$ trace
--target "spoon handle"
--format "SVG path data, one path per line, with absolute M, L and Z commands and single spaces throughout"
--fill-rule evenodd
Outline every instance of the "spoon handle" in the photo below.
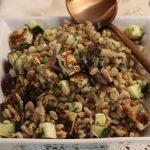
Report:
M 107 27 L 113 31 L 123 42 L 128 48 L 130 48 L 133 54 L 137 59 L 150 74 L 150 52 L 146 51 L 143 52 L 139 50 L 135 44 L 130 40 L 129 39 L 123 32 L 114 25 L 113 24 L 109 24 Z

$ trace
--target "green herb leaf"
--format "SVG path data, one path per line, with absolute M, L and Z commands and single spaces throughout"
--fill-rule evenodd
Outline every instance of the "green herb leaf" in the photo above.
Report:
M 122 64 L 120 65 L 123 69 L 124 68 L 130 69 L 131 68 L 129 64 Z
M 145 109 L 143 105 L 141 105 L 139 111 L 139 112 L 142 116 L 145 112 Z
M 107 96 L 104 97 L 105 102 L 109 102 L 110 100 L 111 99 Z
M 102 26 L 101 22 L 97 22 L 96 25 L 96 29 L 100 29 Z
M 97 57 L 92 57 L 93 66 L 96 67 L 100 64 L 99 63 L 100 59 Z

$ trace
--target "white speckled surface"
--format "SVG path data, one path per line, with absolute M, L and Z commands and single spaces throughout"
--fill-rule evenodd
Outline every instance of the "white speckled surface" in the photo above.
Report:
M 68 146 L 62 145 L 44 145 L 46 146 L 42 145 L 38 146 L 37 145 L 21 146 L 15 146 L 11 147 L 11 150 L 150 150 L 150 144 L 146 143 L 145 144 L 141 143 L 137 144 L 131 143 L 127 143 L 129 144 L 118 144 L 102 145 L 97 145 L 99 144 L 92 146 L 94 145 L 85 145 L 87 146 L 79 145 L 72 145 Z M 10 147 L 8 146 L 3 146 L 3 150 L 10 150 Z

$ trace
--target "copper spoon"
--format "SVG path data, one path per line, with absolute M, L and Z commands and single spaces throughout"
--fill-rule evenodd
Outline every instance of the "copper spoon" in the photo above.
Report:
M 137 59 L 144 67 L 150 74 L 150 53 L 147 52 L 149 51 L 141 52 L 133 42 L 119 29 L 115 26 L 116 25 L 111 24 L 115 17 L 117 13 L 117 4 L 116 0 L 66 0 L 67 9 L 74 20 L 79 23 L 83 23 L 87 20 L 92 22 L 94 24 L 98 22 L 110 29 L 119 37 L 128 48 L 130 48 L 133 54 Z

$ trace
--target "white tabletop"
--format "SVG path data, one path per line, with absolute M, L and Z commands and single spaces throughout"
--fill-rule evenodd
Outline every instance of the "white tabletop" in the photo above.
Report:
M 19 0 L 0 0 L 0 18 L 9 17 L 17 17 L 36 16 L 60 16 L 69 15 L 65 6 L 65 0 L 27 0 L 23 1 Z M 118 2 L 118 15 L 140 15 L 138 16 L 145 15 L 150 15 L 150 8 L 149 3 L 150 5 L 150 0 L 117 0 Z

